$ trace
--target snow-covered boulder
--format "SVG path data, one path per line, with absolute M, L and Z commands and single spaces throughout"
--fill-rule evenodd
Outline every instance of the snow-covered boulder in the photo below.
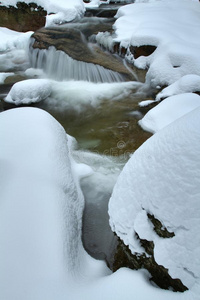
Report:
M 153 249 L 153 257 L 158 265 L 164 266 L 168 271 L 169 275 L 174 279 L 179 278 L 186 287 L 191 290 L 196 292 L 196 297 L 191 297 L 191 299 L 198 299 L 200 291 L 200 265 L 199 261 L 200 245 L 200 237 L 199 233 L 200 229 L 200 165 L 200 107 L 196 109 L 175 121 L 161 130 L 144 143 L 133 155 L 125 166 L 116 183 L 109 205 L 110 224 L 112 228 L 126 245 L 128 245 L 132 253 L 140 257 L 143 255 L 149 257 L 149 252 L 142 247 L 140 241 L 145 241 L 150 242 Z M 155 225 L 160 223 L 160 228 Z
M 14 84 L 7 96 L 4 98 L 5 102 L 12 103 L 18 105 L 25 104 L 29 104 L 39 102 L 46 99 L 50 95 L 52 90 L 51 85 L 51 81 L 44 79 L 29 79 L 27 80 L 21 81 Z
M 146 81 L 154 87 L 172 84 L 183 76 L 189 74 L 193 74 L 200 75 L 200 69 L 199 54 L 198 50 L 200 46 L 200 24 L 199 20 L 200 12 L 200 6 L 197 1 L 185 0 L 186 1 L 178 0 L 168 0 L 164 1 L 141 1 L 149 3 L 136 3 L 124 6 L 119 9 L 116 15 L 117 19 L 114 26 L 116 36 L 114 39 L 115 42 L 120 43 L 121 47 L 131 48 L 149 45 L 157 47 L 155 51 L 150 56 L 141 56 L 136 59 L 131 54 L 127 57 L 133 61 L 136 67 L 148 70 Z
M 77 18 L 80 18 L 83 14 L 85 10 L 83 1 L 81 0 L 61 0 L 57 1 L 51 0 L 34 0 L 36 1 L 28 0 L 23 0 L 22 2 L 28 4 L 32 3 L 33 2 L 42 7 L 46 11 L 47 11 L 48 15 L 46 18 L 46 26 L 47 26 L 64 23 L 65 22 L 69 22 Z M 2 0 L 0 4 L 2 6 L 12 6 L 16 7 L 18 2 L 20 2 L 21 1 L 15 0 Z
M 189 74 L 184 76 L 172 84 L 165 88 L 159 93 L 157 94 L 156 99 L 158 101 L 159 101 L 167 97 L 184 93 L 199 92 L 200 92 L 200 76 L 191 74 Z
M 155 107 L 148 111 L 146 115 L 138 122 L 139 124 L 143 129 L 151 132 L 154 133 L 158 131 L 169 124 L 173 122 L 177 119 L 181 117 L 194 109 L 200 106 L 200 96 L 196 94 L 190 93 L 185 93 L 178 95 L 172 96 L 164 100 Z M 152 103 L 154 102 L 149 102 Z
M 18 108 L 0 113 L 0 209 L 0 242 L 1 246 L 0 257 L 0 299 L 10 299 L 22 300 L 29 299 L 38 300 L 47 299 L 51 300 L 72 299 L 69 295 L 73 290 L 73 282 L 86 281 L 87 276 L 98 276 L 90 273 L 91 269 L 97 268 L 95 264 L 88 256 L 83 249 L 81 240 L 82 214 L 84 202 L 70 154 L 67 136 L 62 126 L 45 111 L 34 108 Z

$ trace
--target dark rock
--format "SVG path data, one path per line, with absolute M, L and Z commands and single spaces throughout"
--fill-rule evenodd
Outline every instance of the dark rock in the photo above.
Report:
M 132 46 L 131 45 L 130 50 L 134 57 L 136 59 L 141 56 L 148 56 L 152 54 L 156 49 L 156 47 L 154 46 L 149 45 L 146 45 L 138 47 Z
M 8 7 L 0 6 L 0 27 L 6 27 L 12 30 L 23 32 L 31 31 L 35 31 L 44 26 L 45 24 L 45 17 L 47 13 L 42 7 L 38 6 L 34 3 L 27 4 L 23 2 L 18 2 L 16 7 L 10 6 Z
M 172 232 L 170 232 L 164 227 L 163 227 L 162 223 L 152 215 L 151 214 L 147 214 L 147 215 L 149 219 L 152 223 L 154 225 L 154 229 L 158 236 L 159 236 L 163 238 L 171 238 L 176 235 Z
M 117 8 L 104 9 L 100 8 L 87 8 L 85 14 L 86 17 L 97 16 L 95 17 L 106 18 L 112 18 L 116 15 L 117 11 Z
M 184 292 L 189 289 L 185 286 L 184 286 L 180 279 L 174 279 L 168 274 L 168 270 L 161 265 L 157 264 L 154 258 L 154 246 L 153 242 L 145 240 L 140 239 L 141 246 L 145 249 L 144 254 L 137 254 L 139 253 L 132 254 L 129 248 L 119 238 L 119 242 L 114 257 L 114 261 L 112 266 L 112 270 L 115 271 L 122 267 L 126 267 L 131 269 L 136 270 L 143 268 L 149 271 L 152 276 L 150 280 L 154 282 L 158 286 L 163 289 L 170 289 L 174 291 Z M 136 233 L 137 238 L 139 238 Z

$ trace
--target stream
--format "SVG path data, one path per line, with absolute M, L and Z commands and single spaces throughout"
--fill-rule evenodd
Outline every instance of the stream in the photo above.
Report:
M 125 84 L 122 76 L 116 72 L 107 70 L 92 63 L 81 62 L 82 58 L 80 50 L 79 62 L 66 56 L 63 51 L 57 52 L 54 47 L 49 50 L 41 49 L 33 49 L 30 43 L 28 60 L 23 60 L 19 53 L 3 53 L 8 61 L 7 68 L 0 58 L 0 72 L 13 72 L 14 74 L 6 79 L 4 84 L 0 84 L 0 111 L 14 108 L 15 106 L 4 102 L 3 99 L 7 94 L 14 83 L 23 79 L 36 78 L 48 78 L 57 82 L 57 88 L 52 96 L 32 106 L 43 109 L 48 112 L 60 122 L 68 134 L 74 137 L 77 141 L 73 155 L 76 161 L 90 166 L 93 170 L 92 174 L 81 179 L 81 186 L 85 199 L 85 208 L 83 218 L 83 229 L 82 236 L 84 247 L 90 255 L 97 259 L 105 259 L 110 266 L 112 266 L 113 253 L 117 244 L 117 239 L 109 227 L 108 203 L 113 187 L 122 168 L 134 151 L 146 140 L 150 137 L 149 133 L 143 131 L 138 125 L 138 120 L 142 118 L 146 111 L 138 106 L 138 102 L 151 98 L 151 91 L 145 89 L 145 84 L 136 81 L 131 84 Z M 103 50 L 98 47 L 90 37 L 96 32 L 103 31 L 111 31 L 112 25 L 114 21 L 113 17 L 119 5 L 111 6 L 106 5 L 94 10 L 88 10 L 85 17 L 79 22 L 72 23 L 62 26 L 62 31 L 79 30 L 81 34 L 82 43 L 88 47 L 97 59 L 102 55 Z M 79 51 L 79 43 L 74 46 L 77 56 Z M 120 61 L 120 57 L 106 53 Z M 70 63 L 72 71 L 68 70 Z

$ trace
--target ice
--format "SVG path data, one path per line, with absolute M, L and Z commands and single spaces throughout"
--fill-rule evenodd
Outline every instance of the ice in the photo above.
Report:
M 134 253 L 135 242 L 133 228 L 134 228 L 142 239 L 153 240 L 155 247 L 155 259 L 157 263 L 169 269 L 169 274 L 174 278 L 180 278 L 185 285 L 192 291 L 198 291 L 195 299 L 198 299 L 199 291 L 199 283 L 200 265 L 198 262 L 200 247 L 200 239 L 197 233 L 200 229 L 199 210 L 199 186 L 200 164 L 198 159 L 199 155 L 200 124 L 199 120 L 200 108 L 198 107 L 170 124 L 158 132 L 141 146 L 132 156 L 124 168 L 117 181 L 109 205 L 110 223 L 113 229 L 124 242 L 129 245 L 130 249 Z M 150 214 L 162 222 L 163 226 L 176 235 L 172 238 L 164 239 L 159 237 L 153 231 L 150 223 L 145 216 L 145 212 Z

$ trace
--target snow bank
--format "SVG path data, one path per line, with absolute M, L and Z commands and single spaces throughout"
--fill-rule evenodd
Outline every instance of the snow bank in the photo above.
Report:
M 200 65 L 198 48 L 200 48 L 200 8 L 199 4 L 190 0 L 181 0 L 167 1 L 158 1 L 147 3 L 136 3 L 124 6 L 117 11 L 117 19 L 114 25 L 116 37 L 115 41 L 120 42 L 123 47 L 135 46 L 152 45 L 157 47 L 153 54 L 147 57 L 141 56 L 135 60 L 132 58 L 136 67 L 143 68 L 149 68 L 146 78 L 146 81 L 154 87 L 172 84 L 183 76 L 189 74 L 200 75 Z
M 29 104 L 39 102 L 46 99 L 51 94 L 52 90 L 51 85 L 51 81 L 43 79 L 28 79 L 30 80 L 21 81 L 14 84 L 9 93 L 6 97 L 5 100 L 6 102 L 16 104 L 14 105 Z
M 196 109 L 175 121 L 161 130 L 148 140 L 135 152 L 122 171 L 115 186 L 109 205 L 110 223 L 113 229 L 117 234 L 130 248 L 133 253 L 137 252 L 141 253 L 145 251 L 140 245 L 135 236 L 136 231 L 141 239 L 146 239 L 154 242 L 155 247 L 154 249 L 155 259 L 157 263 L 169 269 L 169 274 L 174 278 L 180 278 L 185 285 L 190 289 L 190 295 L 189 299 L 198 299 L 200 291 L 200 266 L 199 262 L 200 244 L 200 237 L 198 233 L 200 229 L 199 206 L 199 199 L 200 189 L 199 185 L 200 177 L 200 149 L 199 145 L 200 139 L 200 107 Z M 147 213 L 152 215 L 159 220 L 168 231 L 174 232 L 175 236 L 171 238 L 160 238 L 153 229 L 153 225 L 147 215 Z M 192 294 L 195 290 L 196 296 Z
M 194 109 L 200 106 L 200 96 L 196 94 L 188 93 L 184 93 L 186 94 L 182 94 L 170 97 L 164 100 L 159 104 L 148 112 L 138 123 L 143 129 L 151 132 L 154 133 L 160 130 L 164 127 L 173 122 L 177 119 L 188 113 Z
M 35 0 L 34 3 L 35 3 L 39 6 L 43 7 L 45 11 L 46 10 L 48 14 L 53 13 L 56 15 L 48 15 L 46 21 L 46 26 L 48 26 L 56 24 L 61 24 L 65 22 L 69 22 L 77 18 L 79 18 L 83 15 L 85 8 L 84 10 L 84 5 L 82 0 L 61 0 L 57 1 L 51 0 Z M 11 6 L 16 6 L 18 0 L 3 0 L 2 2 L 1 0 L 1 5 L 6 6 L 13 5 Z M 29 4 L 30 3 L 34 1 L 30 0 L 23 0 L 22 2 Z

